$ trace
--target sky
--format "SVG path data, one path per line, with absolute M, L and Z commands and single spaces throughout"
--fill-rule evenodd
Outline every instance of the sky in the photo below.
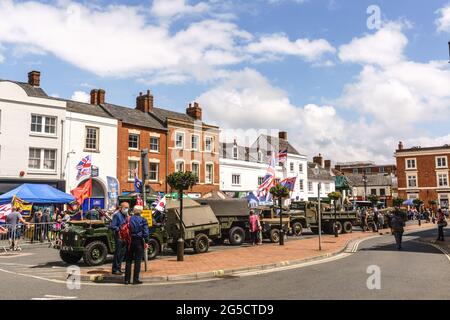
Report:
M 202 105 L 204 121 L 221 127 L 224 141 L 236 139 L 243 144 L 257 130 L 287 130 L 290 142 L 302 153 L 311 158 L 319 153 L 335 162 L 350 161 L 373 161 L 381 164 L 394 163 L 393 155 L 400 140 L 406 147 L 450 144 L 450 71 L 448 42 L 450 38 L 450 1 L 427 0 L 369 0 L 220 0 L 78 1 L 63 0 L 31 1 L 0 0 L 0 78 L 25 81 L 30 70 L 41 70 L 41 86 L 49 95 L 88 102 L 90 89 L 105 88 L 107 102 L 134 107 L 137 94 L 150 88 L 157 106 L 183 112 L 190 101 L 197 101 Z

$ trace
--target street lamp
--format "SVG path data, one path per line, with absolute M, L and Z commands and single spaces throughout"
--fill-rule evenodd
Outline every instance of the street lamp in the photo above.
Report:
M 322 232 L 321 219 L 321 199 L 320 195 L 321 191 L 321 182 L 318 182 L 318 231 L 319 247 L 319 251 L 323 250 L 322 249 L 321 232 Z M 319 174 L 319 170 L 317 167 L 313 169 L 314 174 L 317 175 Z
M 365 171 L 363 174 L 364 191 L 364 201 L 368 200 L 367 199 L 367 177 Z

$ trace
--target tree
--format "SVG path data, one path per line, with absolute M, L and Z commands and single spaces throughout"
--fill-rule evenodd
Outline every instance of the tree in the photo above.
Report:
M 379 197 L 377 195 L 371 194 L 368 196 L 368 200 L 373 204 L 371 205 L 375 206 L 377 205 L 379 201 Z
M 183 236 L 184 238 L 183 229 L 183 197 L 184 191 L 192 188 L 196 183 L 196 176 L 192 172 L 186 171 L 188 172 L 176 172 L 171 174 L 167 176 L 167 182 L 172 189 L 178 191 L 179 198 L 180 204 L 180 235 L 177 244 L 177 261 L 184 261 L 184 241 Z
M 342 194 L 339 192 L 335 191 L 328 194 L 328 198 L 334 201 L 334 221 L 333 228 L 335 235 L 335 237 L 338 237 L 337 222 L 337 206 L 336 202 L 341 198 L 342 198 Z
M 280 184 L 277 184 L 277 185 L 271 188 L 270 192 L 274 198 L 274 199 L 278 199 L 280 212 L 280 238 L 279 243 L 280 245 L 284 245 L 284 233 L 282 215 L 282 199 L 285 198 L 289 197 L 290 193 L 290 189 Z
M 418 199 L 414 199 L 413 202 L 413 203 L 417 210 L 419 210 L 421 206 L 422 206 L 424 202 L 421 200 L 417 198 Z
M 394 207 L 400 207 L 404 204 L 402 203 L 406 200 L 399 198 L 395 198 L 394 197 L 393 202 Z

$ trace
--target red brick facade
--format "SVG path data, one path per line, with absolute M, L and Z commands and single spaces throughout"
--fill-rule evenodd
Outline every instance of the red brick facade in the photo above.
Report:
M 400 143 L 399 148 L 396 152 L 396 156 L 398 175 L 398 190 L 399 198 L 408 199 L 420 198 L 427 207 L 430 200 L 437 201 L 438 205 L 444 207 L 448 207 L 450 196 L 449 176 L 450 174 L 448 162 L 450 158 L 450 146 L 426 148 L 421 148 L 403 149 L 403 145 Z
M 395 165 L 351 165 L 337 164 L 336 166 L 335 164 L 335 169 L 339 171 L 345 175 L 352 174 L 363 174 L 365 173 L 366 175 L 373 174 L 392 174 L 396 175 L 397 169 Z

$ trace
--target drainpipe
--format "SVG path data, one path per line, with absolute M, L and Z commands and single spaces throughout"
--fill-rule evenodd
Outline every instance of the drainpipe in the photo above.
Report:
M 168 128 L 166 135 L 166 164 L 165 187 L 165 194 L 169 193 L 168 192 L 168 186 L 167 181 L 169 161 L 169 149 L 168 145 L 169 141 L 170 131 Z
M 63 158 L 62 156 L 64 152 L 63 153 L 64 141 L 64 124 L 65 120 L 62 119 L 61 122 L 61 136 L 60 161 L 60 178 L 62 181 L 63 177 Z M 66 188 L 68 187 L 66 186 L 65 186 Z

